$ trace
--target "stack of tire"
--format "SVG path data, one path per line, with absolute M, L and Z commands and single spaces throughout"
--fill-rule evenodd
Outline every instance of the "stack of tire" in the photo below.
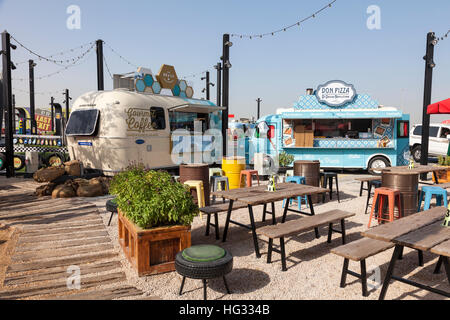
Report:
M 56 166 L 60 166 L 65 162 L 69 160 L 63 153 L 52 153 L 45 156 L 40 156 L 40 167 Z M 14 157 L 14 168 L 16 171 L 20 170 L 25 167 L 25 156 L 16 154 Z M 6 168 L 5 162 L 6 164 L 6 156 L 4 153 L 0 153 L 0 171 Z

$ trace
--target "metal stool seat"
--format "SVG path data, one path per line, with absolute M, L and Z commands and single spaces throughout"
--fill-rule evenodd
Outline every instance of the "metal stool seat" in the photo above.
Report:
M 446 207 L 448 206 L 447 195 L 447 190 L 440 187 L 428 186 L 423 186 L 421 192 L 420 191 L 420 196 L 418 208 L 418 212 L 420 212 L 422 203 L 425 196 L 425 202 L 423 210 L 427 210 L 430 209 L 430 203 L 433 195 L 437 196 L 436 197 L 436 202 L 437 206 L 441 206 L 442 204 L 442 199 L 444 203 L 445 208 Z
M 382 221 L 387 221 L 391 222 L 402 217 L 402 211 L 400 195 L 400 192 L 401 191 L 383 187 L 375 189 L 374 199 L 369 220 L 368 228 L 370 228 L 371 222 L 374 215 L 376 205 L 378 205 L 378 216 L 376 217 L 379 224 Z M 387 200 L 388 208 L 388 218 L 384 218 L 383 214 L 386 214 L 383 212 L 384 206 L 384 201 Z M 395 218 L 394 211 L 396 205 L 398 209 L 398 216 Z
M 288 183 L 293 183 L 302 184 L 306 184 L 306 178 L 302 176 L 287 176 L 285 182 Z M 297 196 L 298 209 L 301 210 L 301 205 L 303 201 L 307 208 L 308 206 L 307 196 L 299 196 L 298 198 Z M 284 209 L 286 199 L 284 199 L 283 202 L 282 206 Z M 292 204 L 293 200 L 291 198 L 289 204 Z
M 258 187 L 260 184 L 258 171 L 256 170 L 242 170 L 240 173 L 240 182 L 242 186 L 242 177 L 245 176 L 246 178 L 246 185 L 247 187 L 251 187 L 252 185 L 252 178 L 255 174 L 256 175 L 258 183 Z
M 118 213 L 118 208 L 114 198 L 106 201 L 106 210 L 110 212 L 111 212 L 110 218 L 109 219 L 108 226 L 110 226 L 111 221 L 114 214 L 114 213 Z
M 213 192 L 221 190 L 229 190 L 229 181 L 228 177 L 224 176 L 211 176 L 210 179 L 210 187 Z M 216 201 L 216 197 L 217 196 L 213 195 L 212 203 L 214 204 Z M 225 198 L 223 198 L 223 203 L 225 203 Z M 221 187 L 221 189 L 218 188 Z
M 335 179 L 336 185 L 336 191 L 339 204 L 340 202 L 339 191 L 338 178 L 338 174 L 335 172 L 321 172 L 320 175 L 322 179 L 322 186 L 323 188 L 327 188 L 329 184 L 330 193 L 329 191 L 330 200 L 332 200 L 333 184 L 333 179 Z M 323 195 L 322 201 L 324 204 L 325 200 L 325 192 Z
M 372 181 L 368 181 L 368 193 L 366 205 L 365 210 L 365 214 L 367 214 L 367 210 L 369 205 L 369 202 L 371 195 L 372 188 L 377 189 L 375 188 L 379 188 L 382 186 L 382 182 L 379 180 L 376 180 Z M 377 210 L 377 208 L 375 208 L 375 213 Z M 372 205 L 374 205 L 373 203 Z

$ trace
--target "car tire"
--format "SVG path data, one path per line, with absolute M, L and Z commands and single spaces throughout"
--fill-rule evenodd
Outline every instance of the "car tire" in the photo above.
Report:
M 51 166 L 58 166 L 63 165 L 65 161 L 64 162 L 65 158 L 64 155 L 58 154 L 59 153 L 55 153 L 51 154 L 46 157 L 45 164 L 50 167 Z
M 5 169 L 5 164 L 6 158 L 5 154 L 1 153 L 0 154 L 0 171 Z
M 25 157 L 21 155 L 15 155 L 14 158 L 14 170 L 18 171 L 25 167 Z
M 390 161 L 386 158 L 382 156 L 376 156 L 370 160 L 368 166 L 368 170 L 377 175 L 381 175 L 381 170 L 377 170 L 377 169 L 388 168 L 386 167 L 391 167 Z
M 414 160 L 414 161 L 419 162 L 420 162 L 421 154 L 421 145 L 416 145 L 412 148 L 411 152 L 412 156 Z

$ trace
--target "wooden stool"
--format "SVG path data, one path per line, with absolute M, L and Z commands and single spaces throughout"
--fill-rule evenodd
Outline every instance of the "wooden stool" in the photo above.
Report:
M 253 175 L 256 175 L 258 183 L 258 187 L 260 184 L 258 172 L 257 170 L 242 170 L 240 173 L 240 181 L 242 184 L 242 176 L 246 175 L 246 185 L 247 187 L 251 187 L 252 185 L 252 179 Z
M 378 206 L 378 224 L 382 221 L 387 221 L 392 222 L 396 218 L 397 219 L 402 217 L 402 212 L 400 196 L 400 191 L 383 187 L 375 189 L 375 191 L 371 212 L 369 220 L 368 228 L 370 228 L 371 223 L 373 216 L 374 218 L 375 207 Z M 384 200 L 388 200 L 388 209 L 389 207 L 388 213 L 389 215 L 387 219 L 383 218 L 383 208 Z M 398 208 L 398 216 L 396 217 L 394 215 L 395 204 Z M 380 203 L 376 202 L 380 200 Z
M 203 181 L 199 180 L 187 180 L 189 181 L 185 181 L 184 184 L 189 186 L 190 189 L 196 189 L 198 200 L 198 204 L 199 208 L 201 208 L 205 207 L 205 199 L 204 192 Z M 202 220 L 202 213 L 200 210 L 200 217 Z

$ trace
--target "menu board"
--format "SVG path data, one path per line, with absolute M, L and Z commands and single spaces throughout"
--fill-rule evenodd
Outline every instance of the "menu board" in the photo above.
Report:
M 283 145 L 286 147 L 291 147 L 295 146 L 295 140 L 293 137 L 293 131 L 294 133 L 293 126 L 293 122 L 288 120 L 283 120 Z

